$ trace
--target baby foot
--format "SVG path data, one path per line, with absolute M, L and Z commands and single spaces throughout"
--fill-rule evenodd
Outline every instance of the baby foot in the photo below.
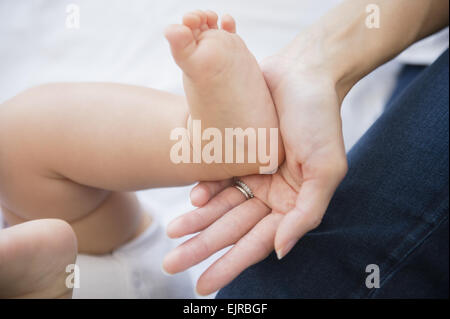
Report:
M 201 120 L 202 129 L 213 127 L 218 128 L 224 134 L 224 128 L 278 128 L 278 119 L 272 99 L 259 65 L 240 37 L 236 33 L 236 23 L 230 15 L 224 15 L 221 22 L 221 30 L 217 26 L 218 16 L 212 11 L 196 11 L 183 16 L 183 25 L 172 25 L 167 28 L 165 35 L 170 44 L 173 57 L 178 65 L 183 71 L 183 81 L 192 120 Z M 280 138 L 278 145 L 282 145 Z
M 63 221 L 54 219 L 41 219 L 27 222 L 4 229 L 0 229 L 0 298 L 71 298 L 73 290 L 66 286 L 66 279 L 70 274 L 65 272 L 68 264 L 75 264 L 77 249 L 77 240 L 71 227 Z

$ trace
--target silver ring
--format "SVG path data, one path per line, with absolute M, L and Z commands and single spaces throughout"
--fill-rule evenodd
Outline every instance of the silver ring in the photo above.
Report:
M 247 200 L 253 198 L 254 196 L 254 195 L 250 188 L 247 184 L 236 178 L 234 178 L 234 183 L 233 187 L 234 187 L 240 191 L 245 196 Z

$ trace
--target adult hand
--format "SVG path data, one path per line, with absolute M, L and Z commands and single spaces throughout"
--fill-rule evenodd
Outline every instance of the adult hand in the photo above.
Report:
M 201 183 L 194 188 L 191 194 L 192 203 L 199 208 L 174 220 L 168 227 L 168 234 L 172 237 L 179 237 L 201 231 L 198 235 L 184 243 L 169 254 L 164 261 L 164 268 L 171 273 L 182 271 L 198 263 L 223 248 L 235 244 L 233 248 L 211 266 L 198 280 L 197 291 L 201 294 L 208 294 L 224 286 L 249 266 L 265 258 L 275 247 L 279 259 L 284 257 L 304 234 L 318 226 L 334 192 L 347 171 L 347 166 L 342 134 L 339 107 L 340 101 L 331 74 L 312 63 L 306 68 L 296 67 L 289 56 L 280 54 L 263 62 L 262 67 L 278 111 L 281 132 L 286 152 L 286 160 L 275 175 L 255 175 L 241 178 L 253 191 L 256 197 L 247 201 L 237 189 L 231 187 L 232 180 Z
M 331 70 L 313 57 L 292 57 L 288 51 L 263 61 L 262 68 L 276 106 L 280 124 L 280 128 L 286 154 L 285 171 L 284 175 L 289 184 L 298 186 L 298 194 L 294 208 L 289 211 L 280 223 L 275 236 L 275 249 L 279 258 L 284 257 L 301 237 L 306 233 L 319 225 L 331 199 L 335 191 L 347 172 L 347 163 L 341 125 L 340 108 L 342 93 L 337 91 L 337 84 Z M 306 63 L 298 64 L 299 60 Z
M 270 176 L 254 176 L 241 178 L 254 192 L 257 198 L 246 201 L 238 190 L 229 187 L 232 181 L 201 183 L 192 190 L 191 199 L 194 205 L 202 207 L 174 221 L 168 228 L 169 235 L 175 237 L 199 231 L 200 233 L 170 253 L 165 260 L 164 267 L 170 272 L 181 271 L 205 258 L 222 247 L 237 243 L 230 251 L 212 265 L 199 279 L 197 290 L 201 293 L 209 293 L 225 285 L 247 267 L 266 257 L 275 246 L 279 258 L 284 257 L 298 240 L 307 232 L 319 224 L 334 192 L 347 171 L 347 165 L 342 135 L 339 105 L 345 95 L 356 82 L 379 66 L 391 59 L 416 41 L 448 25 L 448 1 L 377 0 L 376 5 L 383 28 L 368 27 L 368 9 L 374 5 L 372 0 L 356 1 L 347 0 L 343 2 L 298 36 L 290 45 L 277 55 L 264 61 L 262 68 L 278 112 L 280 127 L 287 158 L 277 174 Z

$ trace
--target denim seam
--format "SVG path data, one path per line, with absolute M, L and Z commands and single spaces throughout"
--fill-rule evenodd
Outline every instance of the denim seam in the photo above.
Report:
M 400 270 L 406 260 L 434 233 L 444 222 L 448 220 L 448 215 L 445 215 L 432 229 L 427 232 L 423 238 L 410 248 L 400 260 L 397 263 L 393 265 L 388 273 L 385 277 L 380 284 L 380 288 L 370 290 L 367 294 L 366 298 L 376 298 L 374 295 L 381 289 L 382 289 L 385 284 Z

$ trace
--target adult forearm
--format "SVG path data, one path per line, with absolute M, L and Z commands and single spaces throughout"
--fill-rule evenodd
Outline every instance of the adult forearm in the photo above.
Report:
M 354 84 L 377 67 L 393 58 L 413 43 L 445 27 L 449 21 L 449 1 L 445 0 L 347 0 L 324 16 L 316 23 L 300 34 L 296 38 L 282 53 L 287 56 L 298 60 L 299 68 L 315 67 L 319 70 L 324 70 L 332 75 L 337 87 L 341 101 Z

